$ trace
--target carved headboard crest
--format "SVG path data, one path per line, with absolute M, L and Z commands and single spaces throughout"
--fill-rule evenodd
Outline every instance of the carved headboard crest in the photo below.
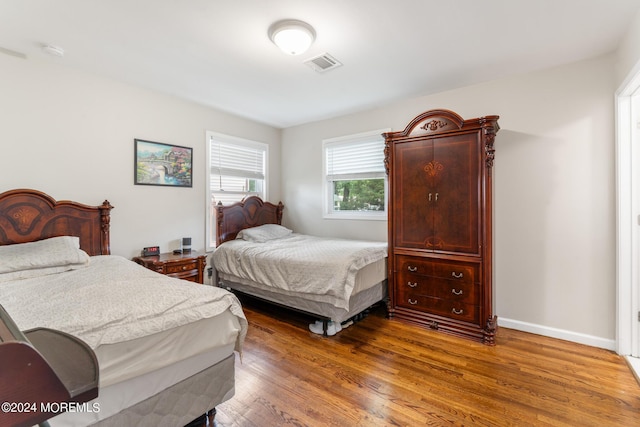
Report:
M 500 116 L 487 116 L 465 120 L 459 115 L 452 111 L 444 109 L 437 109 L 424 112 L 416 117 L 401 131 L 382 133 L 385 140 L 385 146 L 384 151 L 385 157 L 384 162 L 387 175 L 389 174 L 390 157 L 392 154 L 388 143 L 392 139 L 396 141 L 406 138 L 408 140 L 423 137 L 426 135 L 435 135 L 463 129 L 474 129 L 482 128 L 485 148 L 485 161 L 490 174 L 495 154 L 493 146 L 495 135 L 499 129 L 498 120 Z
M 235 239 L 239 231 L 243 229 L 254 227 L 265 224 L 281 224 L 284 207 L 281 201 L 276 205 L 269 202 L 264 202 L 261 198 L 254 196 L 250 196 L 239 202 L 226 206 L 219 204 L 215 206 L 217 225 L 216 242 L 217 246 L 226 241 Z
M 110 255 L 110 212 L 113 207 L 106 199 L 100 206 L 91 206 L 71 201 L 57 201 L 50 196 L 40 191 L 28 189 L 15 189 L 0 194 L 0 245 L 23 243 L 64 235 L 80 237 L 80 247 L 90 255 Z

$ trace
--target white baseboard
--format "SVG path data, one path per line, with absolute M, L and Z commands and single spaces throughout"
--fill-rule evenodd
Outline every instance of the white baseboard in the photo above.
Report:
M 616 350 L 616 344 L 615 340 L 607 339 L 590 335 L 530 323 L 509 319 L 498 317 L 498 325 L 503 327 L 550 337 L 569 341 L 614 351 Z
M 640 358 L 633 357 L 629 356 L 625 356 L 625 358 L 631 369 L 635 377 L 639 384 L 640 384 Z

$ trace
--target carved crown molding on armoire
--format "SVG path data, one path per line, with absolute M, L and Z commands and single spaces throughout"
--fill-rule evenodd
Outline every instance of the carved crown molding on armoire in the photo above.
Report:
M 385 168 L 389 178 L 389 292 L 388 309 L 391 317 L 494 346 L 498 318 L 493 314 L 492 267 L 492 171 L 495 154 L 494 144 L 499 116 L 487 116 L 466 120 L 454 112 L 442 109 L 426 111 L 413 119 L 403 131 L 385 133 Z

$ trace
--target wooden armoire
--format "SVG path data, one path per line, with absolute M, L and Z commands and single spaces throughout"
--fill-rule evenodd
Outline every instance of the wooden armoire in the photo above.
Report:
M 492 171 L 494 156 L 494 140 L 498 129 L 498 116 L 488 116 L 466 120 L 450 110 L 430 110 L 414 118 L 403 131 L 385 133 L 385 165 L 389 180 L 389 299 L 388 306 L 389 316 L 494 346 L 497 321 L 492 305 Z

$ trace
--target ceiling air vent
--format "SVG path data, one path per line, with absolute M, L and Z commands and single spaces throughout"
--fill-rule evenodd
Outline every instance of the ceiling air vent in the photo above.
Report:
M 304 61 L 305 64 L 309 66 L 317 72 L 322 73 L 327 71 L 338 67 L 343 64 L 327 53 L 322 54 Z

